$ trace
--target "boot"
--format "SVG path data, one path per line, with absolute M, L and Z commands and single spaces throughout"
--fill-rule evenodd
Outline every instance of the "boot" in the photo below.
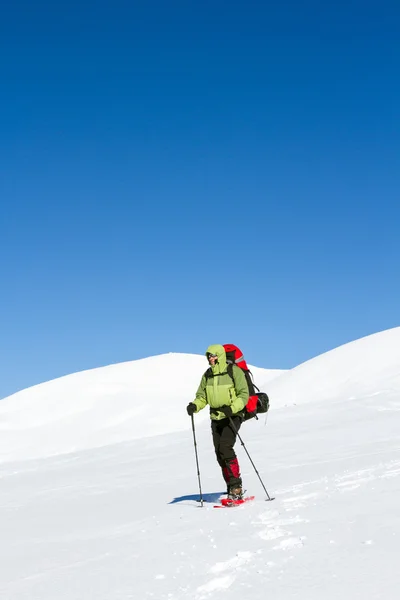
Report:
M 242 486 L 236 483 L 237 484 L 230 485 L 228 488 L 228 498 L 234 500 L 241 500 L 243 497 L 243 491 Z

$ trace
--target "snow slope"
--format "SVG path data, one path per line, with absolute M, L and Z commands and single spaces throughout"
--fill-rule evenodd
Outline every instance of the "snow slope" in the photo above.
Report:
M 101 423 L 97 430 L 103 445 L 73 452 L 28 460 L 30 447 L 42 448 L 34 434 L 42 434 L 48 406 L 34 389 L 22 399 L 33 416 L 36 412 L 28 403 L 37 404 L 37 425 L 29 430 L 29 418 L 21 423 L 21 438 L 25 433 L 30 441 L 25 448 L 20 439 L 9 459 L 0 463 L 0 598 L 7 600 L 222 600 L 264 600 L 266 596 L 280 600 L 397 600 L 399 595 L 400 493 L 400 361 L 392 356 L 400 345 L 400 328 L 371 336 L 323 355 L 268 383 L 273 406 L 266 420 L 244 423 L 240 433 L 274 502 L 264 502 L 265 494 L 241 445 L 237 445 L 245 486 L 256 495 L 256 502 L 239 508 L 215 510 L 212 506 L 224 488 L 214 456 L 207 418 L 195 417 L 204 506 L 200 507 L 190 419 L 181 423 L 169 422 L 170 431 L 150 437 L 131 421 L 130 437 L 111 444 L 104 443 L 106 430 Z M 10 398 L 0 420 L 15 432 L 19 411 L 12 411 Z M 73 424 L 59 413 L 58 429 L 65 452 L 67 433 L 73 432 Z M 93 408 L 79 413 L 79 425 L 92 428 Z M 156 403 L 164 382 L 154 382 L 152 402 Z M 59 395 L 64 387 L 59 379 Z M 159 416 L 160 433 L 164 424 Z M 81 404 L 88 395 L 82 392 Z M 340 365 L 347 369 L 344 377 Z
M 203 373 L 208 366 L 204 356 L 172 353 L 72 374 L 16 393 L 0 402 L 0 459 L 38 457 L 73 451 L 187 429 L 186 405 L 193 399 Z M 282 372 L 253 367 L 254 376 L 264 383 Z M 200 421 L 208 418 L 207 411 L 200 414 Z
M 365 337 L 332 350 L 304 363 L 275 379 L 273 383 L 269 384 L 268 389 L 275 408 L 289 403 L 296 404 L 338 398 L 351 400 L 361 395 L 366 396 L 379 396 L 383 395 L 397 397 L 400 386 L 400 328 L 396 328 Z

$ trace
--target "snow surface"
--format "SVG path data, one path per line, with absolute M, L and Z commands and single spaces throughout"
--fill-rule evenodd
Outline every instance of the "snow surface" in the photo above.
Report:
M 204 368 L 204 357 L 176 354 L 164 355 L 72 375 L 26 390 L 0 402 L 0 598 L 7 600 L 176 600 L 263 599 L 269 597 L 279 600 L 399 599 L 400 491 L 400 327 L 342 346 L 283 374 L 254 369 L 256 382 L 270 394 L 272 407 L 266 418 L 245 423 L 241 430 L 243 440 L 274 502 L 265 502 L 265 494 L 242 446 L 237 445 L 245 485 L 257 500 L 241 507 L 216 510 L 212 508 L 224 486 L 214 456 L 206 410 L 195 417 L 204 505 L 200 506 L 192 432 L 184 407 L 191 400 Z
M 202 375 L 208 366 L 205 356 L 172 353 L 76 373 L 41 384 L 16 393 L 0 402 L 0 460 L 31 457 L 40 457 L 69 452 L 135 439 L 186 430 L 188 426 L 188 418 L 185 407 L 194 397 Z M 263 385 L 284 371 L 278 370 L 268 370 L 251 367 L 254 377 Z M 209 419 L 208 411 L 203 411 L 198 417 L 199 422 Z

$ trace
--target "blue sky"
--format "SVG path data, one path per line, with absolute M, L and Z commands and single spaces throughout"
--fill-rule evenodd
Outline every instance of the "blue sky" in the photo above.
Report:
M 253 365 L 285 369 L 357 337 L 399 325 L 400 205 L 400 5 L 396 2 L 224 2 L 83 2 L 76 3 L 24 2 L 16 1 L 3 8 L 0 23 L 1 79 L 0 102 L 0 281 L 0 398 L 22 388 L 71 372 L 167 352 L 202 353 L 210 343 L 237 343 Z

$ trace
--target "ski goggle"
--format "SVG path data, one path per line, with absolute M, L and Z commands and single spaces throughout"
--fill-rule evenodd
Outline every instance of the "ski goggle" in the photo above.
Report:
M 217 356 L 218 355 L 214 354 L 208 352 L 207 351 L 206 356 L 208 360 L 211 358 L 217 358 Z

